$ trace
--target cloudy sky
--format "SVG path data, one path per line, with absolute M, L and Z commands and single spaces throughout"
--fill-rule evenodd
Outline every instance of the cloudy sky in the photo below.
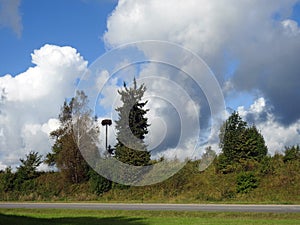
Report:
M 72 1 L 50 0 L 38 1 L 0 0 L 0 88 L 1 92 L 0 113 L 0 170 L 9 165 L 16 166 L 19 159 L 31 150 L 38 151 L 44 155 L 51 150 L 51 141 L 48 137 L 50 131 L 57 127 L 57 116 L 64 100 L 73 96 L 80 77 L 88 71 L 94 71 L 95 80 L 85 85 L 86 90 L 91 90 L 93 83 L 103 88 L 98 90 L 95 104 L 100 117 L 111 115 L 113 106 L 121 104 L 116 96 L 111 94 L 121 87 L 122 80 L 129 82 L 135 76 L 147 85 L 149 105 L 152 110 L 149 115 L 152 125 L 148 144 L 159 153 L 182 157 L 190 156 L 197 143 L 198 127 L 193 125 L 199 123 L 203 127 L 202 132 L 210 125 L 208 115 L 211 110 L 210 94 L 219 93 L 216 87 L 211 85 L 216 81 L 224 99 L 228 113 L 236 109 L 251 124 L 255 124 L 263 134 L 271 154 L 277 151 L 282 151 L 286 145 L 300 144 L 300 63 L 300 1 L 296 0 L 172 0 L 167 1 L 155 0 L 76 0 Z M 139 42 L 146 40 L 156 40 L 170 43 L 174 48 L 170 49 L 170 45 L 136 45 L 136 49 L 122 49 L 112 54 L 113 60 L 108 57 L 97 62 L 98 57 L 128 43 Z M 146 63 L 142 65 L 122 67 L 128 62 L 135 61 L 134 57 L 145 59 L 172 59 L 177 68 L 161 63 Z M 191 79 L 185 72 L 197 70 L 203 75 L 209 70 L 214 78 L 201 78 L 198 87 L 197 78 Z M 182 56 L 198 55 L 201 59 L 193 64 L 193 59 L 187 60 Z M 179 46 L 185 49 L 182 54 L 174 55 L 175 46 Z M 118 58 L 117 53 L 123 54 L 127 51 L 128 56 Z M 179 123 L 183 119 L 187 119 L 188 124 Z M 123 69 L 113 73 L 116 66 Z M 174 154 L 174 150 L 183 149 Z

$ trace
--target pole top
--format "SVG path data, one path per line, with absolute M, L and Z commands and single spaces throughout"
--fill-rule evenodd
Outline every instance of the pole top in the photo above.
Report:
M 112 123 L 112 120 L 108 119 L 103 119 L 105 120 L 102 120 L 101 124 L 104 126 L 109 125 L 109 127 Z

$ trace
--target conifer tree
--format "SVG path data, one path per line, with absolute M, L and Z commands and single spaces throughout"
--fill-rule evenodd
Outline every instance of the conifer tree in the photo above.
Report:
M 119 118 L 116 122 L 117 136 L 117 141 L 115 153 L 115 157 L 120 161 L 124 163 L 136 166 L 144 166 L 149 164 L 150 158 L 150 152 L 147 151 L 147 147 L 144 141 L 145 136 L 148 132 L 148 128 L 149 124 L 147 122 L 148 119 L 145 116 L 149 109 L 143 109 L 147 103 L 147 101 L 143 102 L 142 98 L 146 90 L 146 88 L 144 84 L 138 87 L 134 77 L 133 87 L 128 88 L 124 82 L 124 88 L 118 91 L 121 96 L 122 106 L 117 108 L 116 110 L 118 113 Z
M 241 140 L 241 149 L 240 147 L 241 153 L 240 158 L 249 159 L 249 158 L 253 159 L 257 161 L 261 161 L 267 154 L 268 150 L 264 140 L 264 138 L 255 125 L 252 126 L 247 128 L 243 134 Z
M 235 160 L 237 156 L 237 150 L 238 146 L 240 143 L 240 138 L 242 133 L 246 130 L 247 124 L 239 115 L 238 112 L 233 112 L 231 116 L 227 119 L 221 128 L 220 135 L 220 146 L 222 149 L 223 154 L 228 164 L 229 164 Z
M 246 161 L 250 159 L 260 162 L 267 154 L 267 148 L 263 137 L 261 133 L 257 130 L 256 126 L 248 127 L 247 123 L 239 116 L 238 112 L 233 112 L 231 116 L 227 119 L 221 128 L 220 133 L 220 147 L 222 148 L 222 152 L 219 156 L 217 165 L 218 169 L 224 172 L 228 172 L 228 166 L 236 164 L 246 160 Z
M 26 154 L 26 159 L 20 159 L 21 164 L 18 168 L 17 166 L 17 172 L 18 178 L 22 180 L 22 181 L 36 178 L 38 175 L 37 169 L 38 167 L 42 162 L 42 155 L 39 155 L 38 152 L 35 152 L 31 151 L 27 156 Z

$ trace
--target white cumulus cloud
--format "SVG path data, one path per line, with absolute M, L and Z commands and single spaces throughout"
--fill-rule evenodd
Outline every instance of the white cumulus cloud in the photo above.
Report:
M 299 27 L 297 22 L 293 20 L 289 19 L 282 21 L 282 25 L 288 35 L 291 35 L 296 36 L 300 34 L 300 27 Z
M 285 126 L 276 121 L 271 109 L 272 107 L 266 103 L 265 99 L 262 97 L 256 100 L 255 100 L 253 104 L 246 110 L 244 106 L 238 107 L 238 112 L 246 121 L 250 116 L 251 120 L 250 124 L 251 123 L 256 125 L 263 135 L 270 154 L 273 154 L 277 152 L 283 152 L 286 146 L 290 146 L 300 144 L 300 132 L 299 134 L 300 126 L 300 119 L 289 126 Z M 265 113 L 265 119 L 261 121 L 260 116 Z
M 64 100 L 67 98 L 73 97 L 75 88 L 76 79 L 80 78 L 87 68 L 87 63 L 74 48 L 68 46 L 62 47 L 47 44 L 39 49 L 34 51 L 32 55 L 32 62 L 36 65 L 29 68 L 24 72 L 19 74 L 14 77 L 8 74 L 0 78 L 0 89 L 3 90 L 3 98 L 0 107 L 1 111 L 0 116 L 0 128 L 1 132 L 0 139 L 0 165 L 17 165 L 19 158 L 24 158 L 26 153 L 30 151 L 37 151 L 44 155 L 51 150 L 51 140 L 49 140 L 49 133 L 58 127 L 58 122 L 57 117 Z
M 300 107 L 298 103 L 300 99 L 299 78 L 300 36 L 298 23 L 292 17 L 293 7 L 300 1 L 296 0 L 281 1 L 281 0 L 268 1 L 254 0 L 250 1 L 230 0 L 225 1 L 213 0 L 174 0 L 170 1 L 152 0 L 120 0 L 117 6 L 107 21 L 107 29 L 103 38 L 109 49 L 127 43 L 148 40 L 160 40 L 174 42 L 194 51 L 210 66 L 224 90 L 224 94 L 233 93 L 258 93 L 265 97 L 260 99 L 248 109 L 238 108 L 243 114 L 260 124 L 266 136 L 270 151 L 276 151 L 274 146 L 289 144 L 296 140 L 297 134 L 294 129 L 300 118 Z M 151 48 L 140 48 L 150 58 L 161 53 L 161 49 Z M 267 130 L 278 126 L 278 141 L 274 142 Z M 180 85 L 190 90 L 190 86 L 179 77 L 173 76 L 172 80 L 180 81 Z M 272 105 L 272 116 L 268 117 L 264 109 Z M 193 66 L 181 59 L 182 68 Z M 233 61 L 237 62 L 235 68 L 231 69 Z M 176 55 L 165 55 L 170 58 L 176 58 Z M 226 77 L 229 69 L 231 71 L 230 78 Z M 227 95 L 234 99 L 235 95 Z M 200 109 L 205 110 L 202 104 Z M 292 131 L 295 136 L 288 133 Z M 268 103 L 264 100 L 268 98 Z

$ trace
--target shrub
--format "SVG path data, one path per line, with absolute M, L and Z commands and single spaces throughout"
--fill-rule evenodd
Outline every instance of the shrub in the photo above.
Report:
M 92 190 L 95 194 L 100 195 L 108 191 L 112 188 L 112 182 L 109 180 L 100 175 L 94 171 L 92 170 L 90 170 L 89 173 L 90 180 L 89 180 L 91 187 Z
M 271 156 L 267 156 L 263 158 L 260 165 L 260 172 L 262 175 L 273 174 L 275 170 L 274 165 L 274 161 L 273 163 L 272 158 Z
M 252 190 L 258 187 L 258 180 L 254 173 L 252 172 L 243 172 L 239 174 L 238 175 L 236 180 L 237 186 L 237 192 L 240 193 L 248 193 Z
M 3 173 L 1 175 L 0 183 L 0 187 L 1 191 L 8 192 L 13 190 L 15 185 L 15 175 L 12 171 L 11 167 L 7 167 Z
M 284 152 L 285 154 L 283 158 L 283 161 L 286 162 L 296 160 L 300 160 L 300 148 L 298 144 L 297 146 L 287 147 L 285 148 L 285 152 Z

